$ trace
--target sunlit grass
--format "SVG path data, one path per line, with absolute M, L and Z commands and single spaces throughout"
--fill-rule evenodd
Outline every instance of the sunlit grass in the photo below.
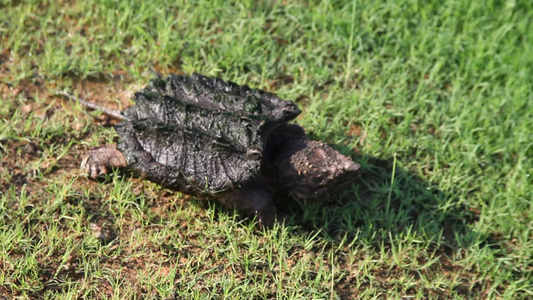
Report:
M 533 297 L 533 203 L 533 92 L 533 6 L 529 1 L 185 1 L 3 1 L 0 9 L 0 296 L 30 298 L 159 298 L 220 298 L 359 299 L 412 297 L 417 299 L 466 298 L 518 299 Z M 124 91 L 136 91 L 159 72 L 201 73 L 276 92 L 282 98 L 296 101 L 304 113 L 297 120 L 313 138 L 323 140 L 363 164 L 362 178 L 335 203 L 328 206 L 295 202 L 287 208 L 293 220 L 269 230 L 259 229 L 250 221 L 217 205 L 166 191 L 150 183 L 112 174 L 105 183 L 90 182 L 77 170 L 83 153 L 92 147 L 114 141 L 118 138 L 106 119 L 48 93 L 57 88 L 65 88 L 103 105 L 124 105 Z M 98 239 L 94 228 L 110 231 L 108 240 Z

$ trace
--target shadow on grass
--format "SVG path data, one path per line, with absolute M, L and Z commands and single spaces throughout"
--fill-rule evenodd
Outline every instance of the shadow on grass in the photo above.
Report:
M 444 246 L 446 252 L 468 247 L 480 239 L 479 234 L 469 229 L 467 225 L 475 220 L 477 216 L 459 203 L 453 192 L 449 195 L 413 172 L 398 166 L 398 160 L 395 165 L 394 158 L 382 159 L 366 155 L 351 156 L 363 166 L 360 179 L 335 203 L 323 204 L 291 203 L 284 208 L 293 218 L 287 223 L 305 231 L 322 230 L 321 236 L 328 241 L 335 242 L 346 238 L 350 240 L 357 239 L 376 246 L 390 244 L 391 236 L 410 236 L 429 243 L 438 248 Z
M 354 185 L 334 202 L 321 204 L 300 202 L 293 199 L 277 199 L 277 207 L 284 214 L 290 216 L 285 223 L 296 234 L 311 234 L 321 231 L 317 236 L 333 245 L 338 244 L 343 240 L 348 243 L 356 238 L 356 243 L 365 243 L 374 247 L 388 246 L 394 241 L 414 241 L 425 244 L 428 250 L 436 249 L 450 256 L 458 249 L 466 248 L 485 239 L 478 233 L 471 230 L 468 225 L 476 221 L 477 215 L 461 204 L 456 196 L 456 192 L 446 193 L 413 172 L 399 166 L 398 161 L 394 164 L 394 158 L 382 159 L 366 155 L 352 155 L 353 160 L 362 164 L 361 176 Z M 231 210 L 213 201 L 199 201 L 198 204 L 208 209 L 213 203 L 216 210 L 232 213 Z M 245 213 L 240 216 L 246 217 Z

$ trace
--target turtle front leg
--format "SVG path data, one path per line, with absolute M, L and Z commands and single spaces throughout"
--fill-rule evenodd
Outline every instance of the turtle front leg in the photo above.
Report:
M 113 169 L 117 169 L 121 168 L 126 167 L 127 164 L 126 159 L 122 153 L 116 149 L 115 145 L 105 145 L 107 146 L 98 147 L 91 150 L 83 159 L 81 164 L 81 168 L 89 177 L 93 179 L 97 179 L 98 177 L 108 173 Z
M 241 188 L 226 192 L 221 195 L 216 196 L 217 200 L 226 206 L 231 208 L 235 208 L 250 215 L 256 215 L 259 226 L 272 227 L 277 220 L 280 221 L 276 207 L 274 203 L 272 193 L 264 186 L 257 182 L 253 182 Z

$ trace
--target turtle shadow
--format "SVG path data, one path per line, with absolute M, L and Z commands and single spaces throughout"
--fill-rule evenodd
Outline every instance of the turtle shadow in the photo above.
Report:
M 281 209 L 292 217 L 285 223 L 304 233 L 320 231 L 319 236 L 328 241 L 337 242 L 343 239 L 359 239 L 373 245 L 390 244 L 390 235 L 417 235 L 439 247 L 443 246 L 448 250 L 465 248 L 480 240 L 479 233 L 472 231 L 468 225 L 477 220 L 478 216 L 460 203 L 457 198 L 458 192 L 453 190 L 443 191 L 414 172 L 399 166 L 398 159 L 391 158 L 383 159 L 367 155 L 352 155 L 353 160 L 361 164 L 361 175 L 355 184 L 335 201 L 325 204 L 321 204 L 292 201 Z

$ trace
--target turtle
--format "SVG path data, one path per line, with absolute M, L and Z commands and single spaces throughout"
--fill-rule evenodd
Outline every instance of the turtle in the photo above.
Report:
M 351 186 L 359 175 L 361 166 L 323 142 L 308 139 L 302 126 L 290 122 L 302 112 L 295 103 L 280 98 L 272 93 L 216 78 L 209 77 L 195 73 L 190 76 L 171 74 L 166 78 L 153 78 L 147 86 L 134 94 L 134 104 L 121 112 L 101 107 L 65 93 L 90 108 L 102 110 L 105 114 L 122 121 L 114 126 L 121 139 L 116 147 L 112 145 L 101 146 L 90 150 L 81 163 L 82 170 L 93 180 L 114 169 L 128 169 L 142 178 L 156 183 L 165 188 L 196 196 L 215 199 L 225 205 L 256 216 L 260 224 L 271 226 L 278 216 L 277 206 L 286 199 L 294 198 L 309 201 L 331 201 L 337 193 Z

